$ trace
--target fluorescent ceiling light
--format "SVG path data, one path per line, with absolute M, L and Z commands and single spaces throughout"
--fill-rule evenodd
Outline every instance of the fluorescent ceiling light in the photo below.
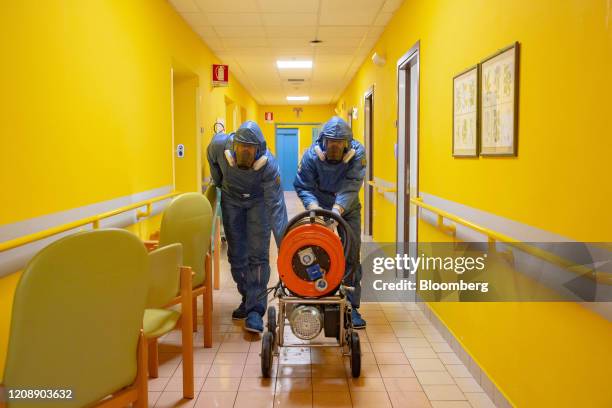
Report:
M 288 60 L 277 60 L 277 66 L 279 69 L 290 68 L 312 68 L 312 61 L 310 60 L 306 61 L 304 60 L 300 61 Z
M 287 96 L 286 100 L 287 99 L 289 101 L 307 101 L 309 100 L 309 96 Z

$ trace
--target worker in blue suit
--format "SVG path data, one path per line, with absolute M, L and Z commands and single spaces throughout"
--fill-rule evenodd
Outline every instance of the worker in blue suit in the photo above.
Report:
M 278 247 L 287 224 L 287 212 L 280 180 L 279 166 L 274 156 L 267 150 L 266 143 L 261 130 L 255 122 L 247 121 L 236 132 L 229 135 L 221 133 L 214 136 L 207 149 L 207 154 L 213 184 L 221 188 L 221 203 L 223 224 L 228 246 L 228 259 L 231 266 L 231 273 L 242 299 L 239 307 L 232 312 L 232 319 L 246 319 L 245 330 L 255 332 L 263 332 L 263 316 L 266 310 L 266 297 L 261 295 L 266 290 L 270 275 L 269 252 L 271 229 Z
M 360 302 L 362 269 L 360 261 L 361 231 L 361 206 L 358 195 L 365 175 L 366 160 L 364 146 L 353 138 L 352 131 L 346 122 L 338 117 L 332 117 L 323 127 L 316 142 L 306 151 L 302 158 L 294 183 L 295 189 L 305 208 L 310 209 L 323 208 L 341 215 L 351 228 L 354 236 L 351 251 L 351 259 L 347 259 L 346 269 L 351 272 L 349 276 L 350 281 L 344 283 L 354 287 L 354 291 L 347 294 L 352 306 L 352 320 L 354 328 L 364 328 L 366 323 L 358 311 Z

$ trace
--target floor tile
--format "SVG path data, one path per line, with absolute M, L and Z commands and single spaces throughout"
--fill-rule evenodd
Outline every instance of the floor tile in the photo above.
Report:
M 183 399 L 182 392 L 164 391 L 159 397 L 155 405 L 156 408 L 190 408 L 194 406 L 196 399 L 187 400 L 189 399 Z
M 383 379 L 385 387 L 388 392 L 395 391 L 408 391 L 413 392 L 418 391 L 422 391 L 422 388 L 417 378 L 412 377 L 408 377 L 400 378 L 385 377 Z
M 261 364 L 248 364 L 244 366 L 244 370 L 241 377 L 254 378 L 263 378 L 262 368 L 261 370 Z M 271 379 L 277 377 L 277 372 L 278 366 L 277 364 L 273 364 L 270 375 Z
M 242 377 L 242 375 L 244 368 L 242 365 L 227 365 L 213 364 L 209 370 L 208 377 Z
M 380 365 L 387 364 L 410 364 L 406 356 L 403 352 L 390 352 L 392 353 L 375 352 L 374 355 L 375 355 L 376 363 Z
M 230 365 L 244 365 L 247 359 L 248 353 L 244 353 L 224 352 L 219 351 L 216 355 L 213 361 L 213 364 Z
M 464 393 L 472 392 L 477 393 L 482 393 L 484 392 L 480 385 L 472 378 L 470 377 L 465 377 L 463 378 L 455 378 L 455 382 Z
M 320 392 L 313 393 L 313 408 L 351 408 L 352 404 L 351 397 L 348 391 L 343 392 L 333 391 L 322 391 Z
M 239 387 L 238 392 L 255 391 L 263 392 L 267 392 L 274 395 L 275 387 L 275 379 L 267 378 L 242 378 Z
M 180 377 L 174 377 L 169 380 L 163 391 L 168 391 L 172 392 L 174 391 L 178 392 L 182 392 L 183 388 L 183 379 Z M 204 378 L 200 377 L 196 377 L 194 380 L 194 390 L 199 391 L 202 387 L 204 383 Z
M 237 392 L 233 391 L 205 391 L 200 393 L 196 402 L 194 408 L 232 408 L 234 404 L 236 398 Z
M 351 398 L 353 407 L 360 408 L 383 408 L 387 407 L 391 408 L 391 402 L 388 395 L 386 391 L 363 391 L 355 392 L 351 391 Z
M 410 364 L 401 364 L 399 365 L 379 365 L 380 372 L 382 377 L 386 378 L 388 377 L 392 378 L 396 378 L 415 377 L 415 374 Z
M 424 390 L 430 400 L 465 400 L 466 398 L 459 388 L 455 385 L 423 385 Z
M 438 357 L 443 363 L 448 365 L 451 364 L 462 364 L 462 361 L 458 358 L 456 354 L 452 352 L 448 353 L 438 353 Z
M 239 391 L 237 394 L 234 406 L 234 408 L 269 408 L 273 407 L 274 400 L 270 393 L 266 391 Z
M 214 378 L 216 377 L 208 377 L 205 381 L 203 386 L 201 390 L 203 392 L 219 392 L 238 391 L 241 380 L 240 378 L 222 377 Z
M 495 408 L 495 406 L 489 397 L 484 393 L 465 393 L 466 398 L 470 403 L 473 408 Z
M 312 385 L 314 393 L 330 391 L 339 392 L 345 392 L 349 390 L 347 380 L 345 377 L 340 378 L 312 378 Z
M 151 391 L 163 391 L 170 379 L 169 377 L 160 377 L 153 379 L 149 379 L 148 384 L 148 390 Z
M 443 371 L 415 371 L 416 375 L 419 381 L 423 385 L 452 385 L 456 383 L 451 376 L 447 372 Z
M 289 377 L 311 377 L 311 365 L 299 365 L 283 364 L 279 364 L 278 369 L 277 376 L 282 378 Z
M 378 352 L 403 352 L 403 350 L 400 343 L 388 343 L 372 342 L 374 343 L 370 343 L 372 351 L 375 353 Z
M 372 377 L 362 377 L 358 378 L 349 378 L 348 381 L 349 388 L 351 392 L 370 391 L 386 391 L 386 389 L 382 378 Z
M 421 391 L 392 391 L 388 393 L 388 394 L 392 404 L 393 408 L 430 408 L 431 404 L 427 397 L 425 393 Z
M 413 358 L 417 359 L 424 358 L 435 358 L 439 357 L 431 347 L 404 347 L 404 351 L 405 355 L 409 358 Z
M 414 370 L 419 371 L 446 371 L 446 369 L 442 362 L 438 359 L 425 359 L 427 358 L 419 359 L 415 359 L 409 358 L 410 363 Z
M 346 376 L 345 370 L 343 364 L 331 364 L 327 365 L 321 364 L 312 364 L 312 378 L 337 378 Z
M 274 396 L 274 407 L 283 408 L 309 408 L 313 406 L 313 396 L 312 392 L 289 392 L 287 393 L 279 393 Z
M 472 376 L 465 366 L 463 365 L 446 365 L 446 370 L 450 373 L 453 378 L 472 378 Z
M 471 408 L 471 406 L 469 402 L 465 401 L 432 401 L 431 403 L 433 408 Z
M 440 353 L 449 353 L 453 352 L 453 351 L 449 345 L 445 342 L 430 342 L 431 346 L 435 352 Z
M 287 378 L 277 378 L 276 383 L 275 393 L 281 393 L 294 392 L 298 393 L 309 392 L 311 393 L 313 389 L 312 382 L 311 378 L 302 378 L 296 377 L 292 378 L 291 377 Z

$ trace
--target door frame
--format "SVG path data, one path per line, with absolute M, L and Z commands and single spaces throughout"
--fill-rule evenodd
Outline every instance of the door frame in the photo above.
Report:
M 415 244 L 418 239 L 418 221 L 413 228 L 410 228 L 410 210 L 412 206 L 405 193 L 407 185 L 410 189 L 410 196 L 418 196 L 419 162 L 420 90 L 420 41 L 418 41 L 397 61 L 397 149 L 397 173 L 396 238 L 397 243 L 408 243 L 412 237 Z M 416 164 L 410 161 L 410 144 L 411 139 L 410 128 L 410 76 L 405 73 L 416 63 L 416 127 Z M 411 171 L 416 171 L 415 185 L 410 185 Z M 410 167 L 408 180 L 405 180 L 407 162 Z M 404 104 L 402 112 L 401 93 L 404 93 Z M 400 150 L 400 139 L 404 140 L 403 145 L 404 149 Z M 414 232 L 413 237 L 409 236 L 412 229 Z
M 364 114 L 364 143 L 365 147 L 367 164 L 366 165 L 366 181 L 364 184 L 364 235 L 369 236 L 373 236 L 373 222 L 374 218 L 373 214 L 374 192 L 374 187 L 370 184 L 374 179 L 373 157 L 374 117 L 373 113 L 374 109 L 374 95 L 375 85 L 371 85 L 364 94 L 363 98 Z M 370 131 L 369 136 L 366 131 L 366 104 L 369 97 L 370 101 L 369 123 Z
M 279 165 L 279 172 L 280 170 L 281 161 L 279 158 L 278 160 L 279 154 L 278 148 L 279 144 L 279 136 L 278 131 L 286 129 L 290 130 L 294 130 L 297 137 L 296 154 L 296 172 L 299 167 L 300 155 L 299 147 L 300 149 L 300 130 L 297 126 L 295 127 L 284 127 L 286 126 L 296 126 L 292 125 L 278 124 L 283 127 L 275 126 L 275 130 L 274 134 L 275 146 L 277 161 Z M 293 190 L 282 190 L 285 191 L 295 191 Z

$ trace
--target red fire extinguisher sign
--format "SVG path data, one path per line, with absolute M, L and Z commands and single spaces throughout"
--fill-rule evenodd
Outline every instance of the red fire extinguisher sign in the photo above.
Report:
M 213 64 L 212 74 L 212 78 L 213 86 L 228 86 L 229 70 L 228 65 L 217 64 Z

